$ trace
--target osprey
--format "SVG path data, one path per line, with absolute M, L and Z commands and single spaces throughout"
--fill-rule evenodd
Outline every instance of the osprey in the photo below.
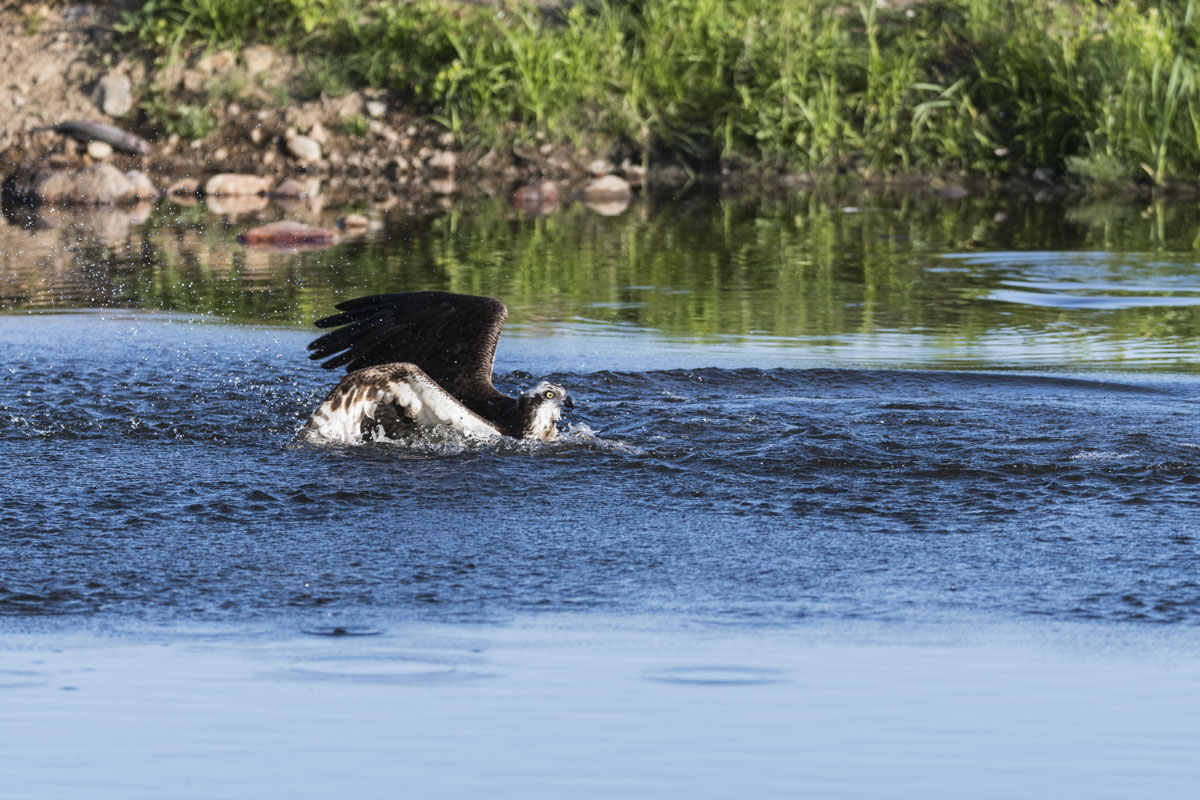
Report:
M 309 343 L 310 359 L 327 359 L 322 366 L 331 370 L 345 365 L 348 372 L 316 410 L 304 430 L 309 438 L 349 442 L 372 438 L 380 434 L 389 438 L 415 427 L 445 426 L 462 434 L 483 438 L 498 436 L 546 440 L 554 439 L 562 412 L 573 408 L 573 402 L 562 387 L 543 381 L 516 399 L 494 389 L 492 377 L 495 350 L 508 313 L 504 303 L 492 298 L 428 291 L 375 295 L 347 301 L 334 306 L 341 312 L 316 321 L 318 328 L 338 328 Z

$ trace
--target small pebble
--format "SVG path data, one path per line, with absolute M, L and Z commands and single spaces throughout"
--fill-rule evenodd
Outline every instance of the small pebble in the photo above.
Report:
M 104 141 L 93 140 L 87 144 L 87 152 L 89 156 L 98 161 L 103 161 L 110 157 L 113 152 L 113 147 Z
M 296 135 L 287 141 L 287 148 L 292 155 L 302 162 L 312 162 L 320 160 L 321 156 L 321 148 L 318 142 L 308 136 Z

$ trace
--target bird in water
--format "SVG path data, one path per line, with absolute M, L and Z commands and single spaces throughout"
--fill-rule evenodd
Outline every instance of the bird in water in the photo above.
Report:
M 346 301 L 334 307 L 340 312 L 316 321 L 317 328 L 335 328 L 308 345 L 313 360 L 327 359 L 322 366 L 328 370 L 345 366 L 348 372 L 315 411 L 302 433 L 312 440 L 351 442 L 398 435 L 419 428 L 446 427 L 466 436 L 485 438 L 500 436 L 547 441 L 555 437 L 562 413 L 574 407 L 564 388 L 544 380 L 516 398 L 500 393 L 491 383 L 495 350 L 507 316 L 505 304 L 493 298 L 431 291 L 374 295 Z

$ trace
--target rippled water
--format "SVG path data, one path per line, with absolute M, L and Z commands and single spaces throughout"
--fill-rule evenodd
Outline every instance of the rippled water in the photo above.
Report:
M 525 608 L 671 610 L 782 620 L 811 616 L 917 618 L 949 609 L 1016 615 L 1174 621 L 1200 619 L 1194 518 L 1200 501 L 1200 383 L 1189 376 L 1069 375 L 760 367 L 610 370 L 579 336 L 548 360 L 537 337 L 513 337 L 502 351 L 502 365 L 523 371 L 542 366 L 578 400 L 566 437 L 554 445 L 434 443 L 414 450 L 384 443 L 354 447 L 295 444 L 292 439 L 333 379 L 300 357 L 307 334 L 154 318 L 79 314 L 0 319 L 0 350 L 6 363 L 0 429 L 10 473 L 0 492 L 4 569 L 0 609 L 9 613 L 108 612 L 233 619 L 298 607 L 366 613 L 473 616 Z M 501 386 L 517 388 L 522 382 L 510 371 L 500 373 Z
M 753 687 L 793 709 L 797 660 L 816 658 L 810 691 L 850 692 L 845 719 L 869 727 L 881 724 L 863 704 L 883 689 L 956 674 L 919 656 L 898 676 L 863 672 L 852 689 L 838 682 L 844 663 L 882 658 L 941 627 L 1083 626 L 1085 663 L 1104 663 L 1096 642 L 1158 627 L 1181 632 L 1149 644 L 1151 653 L 1184 652 L 1185 676 L 1199 675 L 1190 642 L 1200 615 L 1200 375 L 1200 267 L 1191 246 L 1196 220 L 1187 208 L 1063 207 L 987 199 L 951 205 L 882 198 L 848 204 L 811 197 L 749 204 L 693 200 L 647 205 L 610 220 L 573 208 L 532 221 L 494 204 L 409 218 L 376 217 L 378 233 L 322 253 L 262 254 L 238 248 L 231 238 L 260 217 L 214 219 L 162 206 L 102 237 L 77 221 L 1 224 L 0 281 L 7 313 L 0 315 L 0 628 L 34 637 L 32 651 L 121 628 L 185 631 L 198 624 L 219 632 L 196 656 L 225 676 L 251 669 L 222 647 L 272 647 L 270 675 L 440 687 L 446 673 L 499 676 L 506 670 L 459 641 L 452 658 L 395 656 L 398 631 L 445 623 L 504 650 L 508 629 L 553 612 L 573 622 L 516 649 L 521 685 L 484 694 L 501 705 L 536 696 L 539 657 L 605 681 L 562 653 L 572 636 L 598 637 L 586 651 L 644 687 Z M 337 377 L 304 358 L 312 321 L 338 300 L 367 292 L 433 288 L 493 294 L 509 302 L 511 322 L 497 357 L 497 385 L 513 392 L 544 376 L 567 387 L 578 405 L 561 442 L 469 444 L 438 437 L 410 448 L 383 442 L 351 447 L 296 443 L 293 437 Z M 48 672 L 9 653 L 0 691 L 72 688 L 82 663 L 123 664 L 93 641 Z M 355 662 L 336 649 L 281 668 L 300 633 L 368 633 Z M 645 708 L 676 715 L 682 705 L 614 677 L 625 723 L 657 731 Z M 1038 670 L 1014 666 L 1003 691 L 972 682 L 965 700 L 1044 702 Z M 1010 655 L 976 642 L 937 656 L 972 670 L 981 658 L 1029 659 L 1051 633 L 1035 627 Z M 1109 741 L 1096 738 L 1100 726 L 1050 782 L 1101 774 Z M 945 726 L 927 742 L 945 746 L 962 723 L 934 693 L 892 710 L 907 721 L 933 701 Z M 1123 691 L 1131 673 L 1116 671 L 1073 696 L 1064 714 Z M 859 645 L 816 656 L 796 639 L 855 630 Z M 596 786 L 651 796 L 663 775 L 648 767 L 639 779 Z M 690 657 L 645 660 L 638 652 L 657 636 Z M 739 774 L 797 777 L 743 752 Z M 1110 717 L 1148 734 L 1157 723 L 1117 703 Z M 593 684 L 574 683 L 557 694 L 570 708 L 591 703 Z M 733 631 L 734 643 L 689 638 L 688 622 Z M 1200 734 L 1174 716 L 1170 747 L 1200 743 Z M 903 724 L 887 742 L 893 771 L 906 762 Z M 1177 788 L 1196 776 L 1165 755 L 1167 786 Z M 161 691 L 200 714 L 187 680 Z M 652 618 L 650 638 L 603 632 Z M 235 706 L 263 688 L 237 682 Z M 1012 721 L 994 727 L 997 742 L 1018 734 Z M 746 735 L 774 759 L 778 742 Z M 763 710 L 778 738 L 788 721 Z M 550 737 L 526 731 L 530 747 L 548 746 Z M 905 785 L 928 796 L 932 786 L 915 778 Z M 1011 767 L 1030 756 L 1001 748 Z M 104 682 L 112 698 L 135 690 Z M 28 764 L 53 765 L 34 747 Z M 783 779 L 759 787 L 786 795 Z M 706 770 L 693 765 L 693 794 Z M 811 722 L 837 724 L 830 709 Z M 38 716 L 32 700 L 17 721 Z

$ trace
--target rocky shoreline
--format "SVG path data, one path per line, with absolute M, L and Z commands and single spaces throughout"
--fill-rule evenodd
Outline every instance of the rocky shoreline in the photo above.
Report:
M 543 209 L 551 198 L 586 194 L 591 179 L 608 176 L 592 193 L 610 195 L 614 182 L 621 182 L 617 195 L 626 195 L 645 179 L 641 164 L 621 163 L 556 144 L 480 152 L 464 147 L 441 126 L 411 113 L 400 100 L 382 91 L 353 91 L 301 101 L 291 99 L 304 71 L 295 58 L 260 44 L 235 51 L 196 52 L 157 68 L 135 53 L 117 53 L 114 29 L 120 5 L 28 5 L 0 10 L 0 69 L 9 69 L 0 105 L 0 172 L 21 189 L 6 193 L 9 200 L 60 202 L 116 202 L 147 197 L 147 184 L 164 193 L 181 181 L 195 180 L 201 190 L 215 174 L 254 174 L 292 194 L 288 181 L 303 183 L 311 191 L 384 202 L 399 195 L 512 194 L 518 204 Z M 109 165 L 108 184 L 120 181 L 113 176 L 134 174 L 144 187 L 134 194 L 109 187 L 107 198 L 81 186 L 42 197 L 29 183 L 33 175 L 70 174 L 83 184 L 96 177 L 98 165 Z M 53 128 L 69 122 L 105 123 L 149 142 L 148 153 L 125 153 L 100 140 L 67 136 Z M 677 180 L 683 170 L 667 170 L 660 178 Z M 253 193 L 278 194 L 277 187 Z
M 520 208 L 537 214 L 549 211 L 563 198 L 605 194 L 603 204 L 638 191 L 668 190 L 693 180 L 734 190 L 782 190 L 839 182 L 868 186 L 883 185 L 952 199 L 995 189 L 1055 197 L 1076 190 L 1047 168 L 1005 183 L 952 176 L 925 176 L 799 175 L 761 166 L 730 163 L 696 176 L 672 161 L 656 162 L 637 152 L 595 152 L 563 142 L 539 141 L 528 145 L 479 151 L 434 121 L 414 113 L 400 98 L 381 90 L 314 91 L 312 76 L 296 56 L 257 43 L 238 50 L 194 50 L 155 64 L 146 54 L 123 50 L 116 29 L 124 3 L 96 5 L 25 4 L 0 10 L 0 68 L 7 76 L 0 92 L 0 177 L 33 171 L 75 171 L 105 164 L 165 192 L 182 180 L 194 180 L 200 189 L 216 174 L 256 174 L 278 188 L 290 179 L 328 197 L 333 204 L 355 199 L 388 205 L 454 195 L 508 197 Z M 102 141 L 79 141 L 54 130 L 55 126 L 80 121 L 108 124 L 148 141 L 148 153 L 124 152 Z

